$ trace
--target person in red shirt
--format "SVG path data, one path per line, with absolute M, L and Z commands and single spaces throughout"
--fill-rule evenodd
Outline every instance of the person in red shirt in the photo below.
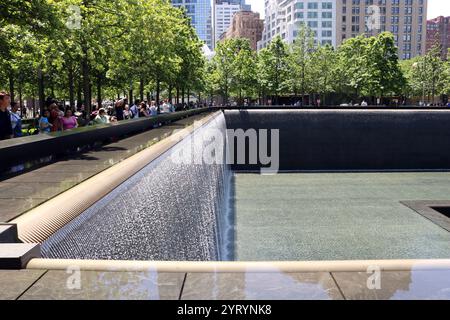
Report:
M 51 130 L 52 132 L 59 131 L 61 127 L 60 116 L 59 110 L 57 105 L 54 103 L 49 106 L 50 114 L 49 122 L 52 124 Z

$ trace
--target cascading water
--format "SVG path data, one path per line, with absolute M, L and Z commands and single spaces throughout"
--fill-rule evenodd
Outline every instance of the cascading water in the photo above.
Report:
M 140 171 L 56 233 L 42 245 L 42 255 L 47 258 L 134 260 L 193 261 L 232 260 L 233 228 L 230 223 L 232 216 L 230 202 L 232 172 L 225 161 L 225 141 L 213 136 L 209 137 L 209 132 L 221 133 L 225 138 L 226 123 L 223 114 L 219 114 L 214 119 L 185 139 Z M 192 156 L 202 155 L 206 149 L 213 149 L 213 153 L 219 160 L 211 164 L 192 161 Z

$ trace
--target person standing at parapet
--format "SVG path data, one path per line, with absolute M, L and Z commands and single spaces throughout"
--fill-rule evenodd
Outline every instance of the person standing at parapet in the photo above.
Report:
M 153 116 L 157 116 L 158 111 L 157 108 L 156 103 L 155 101 L 151 101 L 150 110 L 150 116 L 155 117 Z
M 140 102 L 139 100 L 135 100 L 134 104 L 131 106 L 130 111 L 132 116 L 131 117 L 132 119 L 136 119 L 139 118 L 139 109 L 138 104 L 139 106 Z
M 104 108 L 100 108 L 98 112 L 98 114 L 95 118 L 93 122 L 96 124 L 106 124 L 110 123 L 110 119 L 108 115 L 107 116 L 106 111 Z
M 11 124 L 13 132 L 14 137 L 22 137 L 22 118 L 19 111 L 19 107 L 20 107 L 18 102 L 12 102 L 11 105 L 11 115 L 10 113 L 11 119 Z
M 115 104 L 115 112 L 117 120 L 120 121 L 124 120 L 124 112 L 125 104 L 126 104 L 124 99 L 117 101 Z
M 4 92 L 0 92 L 0 140 L 8 139 L 13 138 L 13 131 L 12 129 L 10 113 L 7 108 L 10 104 L 10 96 L 8 93 Z

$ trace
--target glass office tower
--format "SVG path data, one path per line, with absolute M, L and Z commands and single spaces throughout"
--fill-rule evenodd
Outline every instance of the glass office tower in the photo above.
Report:
M 208 46 L 211 50 L 213 48 L 212 21 L 212 11 L 211 0 L 172 0 L 172 4 L 177 7 L 183 7 L 186 9 L 187 15 L 191 18 L 192 24 L 195 28 L 200 39 L 204 41 Z

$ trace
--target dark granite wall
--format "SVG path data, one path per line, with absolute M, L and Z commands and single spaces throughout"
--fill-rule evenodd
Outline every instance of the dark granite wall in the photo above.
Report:
M 450 169 L 450 111 L 412 110 L 306 110 L 225 110 L 225 115 L 228 129 L 280 129 L 280 170 L 407 170 Z M 233 165 L 235 170 L 258 170 L 260 165 Z

